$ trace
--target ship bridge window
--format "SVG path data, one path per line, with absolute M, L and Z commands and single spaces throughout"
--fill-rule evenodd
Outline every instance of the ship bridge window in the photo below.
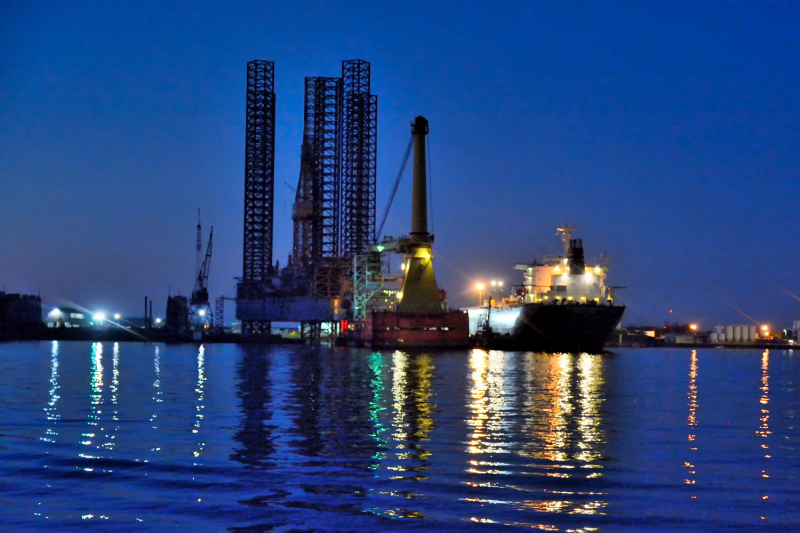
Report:
M 565 285 L 556 285 L 555 287 L 555 291 L 558 292 L 566 292 L 567 290 L 567 286 Z

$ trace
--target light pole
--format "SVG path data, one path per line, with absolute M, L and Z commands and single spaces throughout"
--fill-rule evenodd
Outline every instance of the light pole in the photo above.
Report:
M 478 307 L 481 307 L 482 303 L 482 293 L 485 287 L 483 283 L 477 283 L 476 286 L 477 291 L 478 289 L 479 294 Z

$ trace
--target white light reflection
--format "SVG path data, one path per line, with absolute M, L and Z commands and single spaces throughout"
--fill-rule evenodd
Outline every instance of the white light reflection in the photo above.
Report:
M 58 359 L 59 351 L 59 346 L 58 341 L 53 341 L 51 349 L 51 370 L 49 396 L 48 406 L 44 408 L 49 425 L 46 429 L 46 436 L 40 439 L 45 442 L 55 443 L 58 435 L 57 428 L 57 424 L 60 419 L 60 414 L 57 413 L 57 403 L 60 398 L 58 392 L 60 388 L 58 381 L 58 371 L 59 363 Z
M 81 435 L 86 439 L 80 442 L 86 446 L 92 445 L 93 441 L 102 429 L 99 426 L 102 409 L 103 371 L 102 356 L 103 348 L 102 343 L 92 343 L 92 350 L 91 377 L 91 389 L 90 400 L 91 404 L 88 424 L 90 427 L 88 431 Z M 90 458 L 94 458 L 92 455 L 80 454 L 81 457 Z
M 197 448 L 193 453 L 195 458 L 199 458 L 204 448 L 205 444 L 199 440 L 199 433 L 202 421 L 204 417 L 203 411 L 204 407 L 203 403 L 204 399 L 204 384 L 207 378 L 205 376 L 204 365 L 205 347 L 201 345 L 198 352 L 197 359 L 197 385 L 195 391 L 197 394 L 197 399 L 195 405 L 195 421 L 192 433 L 196 435 L 197 441 Z M 195 462 L 195 466 L 202 463 Z
M 157 430 L 158 428 L 158 418 L 160 411 L 160 405 L 163 401 L 160 380 L 160 351 L 158 346 L 155 346 L 154 351 L 154 365 L 155 379 L 153 383 L 154 393 L 153 399 L 155 403 L 155 410 L 150 419 L 152 429 Z M 151 450 L 153 453 L 161 450 L 155 441 Z M 144 462 L 148 462 L 146 458 Z
M 392 383 L 393 413 L 392 427 L 393 431 L 392 436 L 395 441 L 401 443 L 396 446 L 397 449 L 404 449 L 408 434 L 408 424 L 406 420 L 405 404 L 406 400 L 406 379 L 405 375 L 407 363 L 407 355 L 400 351 L 395 351 L 392 356 L 392 374 L 393 378 Z M 407 458 L 407 453 L 402 452 L 398 454 L 398 458 L 403 459 Z
M 118 402 L 119 378 L 119 370 L 120 348 L 119 343 L 115 341 L 112 351 L 112 380 L 110 388 L 111 396 L 111 401 L 113 412 L 111 419 L 116 422 L 111 436 L 105 435 L 108 440 L 101 446 L 109 450 L 114 448 L 115 443 L 113 442 L 119 429 Z

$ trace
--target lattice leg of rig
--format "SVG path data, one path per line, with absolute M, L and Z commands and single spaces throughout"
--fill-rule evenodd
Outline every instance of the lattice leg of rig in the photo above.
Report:
M 215 307 L 214 320 L 215 330 L 219 333 L 224 332 L 224 298 L 220 297 L 215 300 Z
M 309 344 L 313 346 L 317 346 L 320 344 L 322 324 L 319 322 L 303 322 L 301 325 L 301 338 L 305 340 Z

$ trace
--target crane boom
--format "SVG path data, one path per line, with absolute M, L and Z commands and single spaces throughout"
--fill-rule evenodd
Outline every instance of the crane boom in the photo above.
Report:
M 197 227 L 196 250 L 195 277 L 197 278 L 199 276 L 202 264 L 202 240 L 201 229 L 200 212 L 200 208 L 198 208 L 198 222 Z
M 192 294 L 191 305 L 207 305 L 209 300 L 208 293 L 208 280 L 212 255 L 213 237 L 213 225 L 210 231 L 208 244 L 205 257 L 196 276 L 194 289 Z
M 384 225 L 399 186 L 399 184 L 407 164 L 413 144 L 413 136 L 411 136 L 399 170 L 394 183 L 392 191 L 385 208 L 380 223 L 375 232 L 374 240 L 377 242 L 383 230 Z
M 203 263 L 202 269 L 203 277 L 203 286 L 206 290 L 208 286 L 208 280 L 212 255 L 213 228 L 212 225 L 210 232 L 208 244 L 205 259 Z

